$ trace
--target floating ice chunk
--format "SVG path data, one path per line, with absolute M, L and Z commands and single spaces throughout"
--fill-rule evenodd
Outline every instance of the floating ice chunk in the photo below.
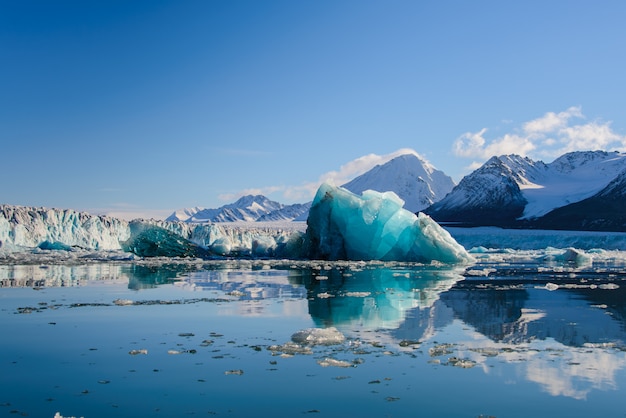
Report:
M 586 265 L 591 264 L 593 260 L 593 256 L 581 250 L 573 248 L 568 248 L 559 254 L 547 256 L 546 259 L 551 260 L 557 261 L 561 262 L 572 263 L 578 266 L 582 266 Z
M 429 262 L 434 260 L 444 262 L 463 262 L 473 260 L 467 251 L 452 238 L 450 234 L 429 217 L 421 213 L 416 215 L 402 208 L 404 202 L 393 192 L 381 193 L 369 190 L 364 192 L 360 197 L 343 188 L 324 183 L 318 189 L 307 220 L 307 237 L 310 258 L 337 260 L 343 259 L 354 260 L 412 261 Z
M 341 367 L 343 368 L 354 367 L 354 364 L 350 362 L 342 360 L 339 360 L 331 358 L 325 358 L 317 362 L 320 366 L 325 367 Z
M 37 246 L 40 249 L 45 250 L 66 251 L 71 251 L 72 247 L 61 242 L 57 241 L 52 242 L 47 240 L 42 242 Z
M 130 223 L 131 235 L 130 239 L 122 243 L 123 249 L 142 257 L 156 257 L 160 256 L 179 257 L 200 257 L 209 255 L 208 251 L 177 234 L 161 227 L 139 221 L 133 221 Z
M 276 247 L 276 242 L 272 237 L 268 236 L 264 236 L 260 235 L 255 238 L 252 242 L 252 254 L 255 256 L 272 256 Z
M 310 328 L 301 330 L 295 333 L 291 337 L 292 341 L 299 344 L 318 345 L 329 345 L 340 344 L 345 341 L 345 337 L 336 327 L 331 327 L 329 328 Z
M 559 287 L 559 285 L 550 282 L 545 285 L 545 289 L 551 291 L 557 290 Z
M 131 300 L 127 299 L 116 299 L 112 302 L 116 305 L 119 306 L 129 306 L 134 304 L 135 303 Z
M 288 342 L 282 345 L 272 345 L 268 347 L 268 351 L 269 350 L 275 353 L 279 352 L 287 355 L 304 354 L 312 354 L 312 351 L 310 347 L 297 343 L 292 342 Z
M 612 283 L 608 283 L 606 284 L 602 284 L 598 286 L 600 289 L 607 290 L 614 290 L 619 288 L 620 287 L 618 284 Z
M 226 237 L 220 237 L 213 242 L 210 247 L 211 251 L 219 255 L 227 255 L 231 252 L 232 246 L 230 240 Z

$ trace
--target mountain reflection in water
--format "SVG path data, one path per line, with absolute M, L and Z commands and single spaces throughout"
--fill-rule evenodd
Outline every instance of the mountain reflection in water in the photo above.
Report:
M 315 327 L 335 327 L 347 337 L 349 346 L 369 345 L 381 348 L 385 354 L 404 353 L 401 369 L 415 367 L 410 362 L 420 358 L 434 368 L 449 365 L 474 368 L 493 379 L 501 375 L 504 383 L 519 379 L 541 388 L 542 393 L 574 399 L 586 399 L 594 391 L 625 391 L 626 347 L 626 280 L 620 272 L 585 271 L 556 268 L 504 268 L 493 266 L 479 270 L 460 267 L 375 263 L 322 263 L 286 262 L 277 264 L 239 261 L 226 263 L 192 263 L 130 264 L 98 263 L 82 265 L 0 265 L 0 286 L 5 293 L 10 288 L 84 287 L 88 290 L 101 285 L 120 286 L 114 293 L 130 301 L 141 299 L 129 318 L 142 314 L 141 305 L 157 291 L 161 298 L 174 288 L 178 299 L 191 303 L 219 301 L 218 310 L 198 308 L 195 314 L 209 312 L 213 315 L 231 315 L 233 324 L 244 323 L 246 317 L 267 318 L 293 314 L 307 317 Z M 100 295 L 94 304 L 55 301 L 54 310 L 79 306 L 112 309 L 127 309 Z M 45 308 L 45 292 L 38 292 L 31 312 L 38 316 Z M 96 296 L 84 296 L 78 288 L 71 298 L 78 299 Z M 196 297 L 203 292 L 217 294 L 216 298 Z M 260 334 L 248 337 L 259 347 Z M 377 366 L 367 359 L 359 368 Z

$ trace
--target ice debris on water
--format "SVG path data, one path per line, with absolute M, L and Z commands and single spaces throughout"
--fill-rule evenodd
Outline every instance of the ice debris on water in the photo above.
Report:
M 129 351 L 129 354 L 132 355 L 146 355 L 148 354 L 148 350 L 146 349 L 136 349 Z
M 134 304 L 135 303 L 131 300 L 127 299 L 117 299 L 113 301 L 114 304 L 118 306 L 129 306 Z
M 448 360 L 448 364 L 456 367 L 465 368 L 471 368 L 475 366 L 476 362 L 472 360 L 468 359 L 464 359 L 455 357 L 450 357 Z
M 292 342 L 288 342 L 281 345 L 270 345 L 267 349 L 275 355 L 279 354 L 283 355 L 292 356 L 298 354 L 306 354 L 304 355 L 312 354 L 311 347 L 300 344 Z
M 331 358 L 326 358 L 322 359 L 317 361 L 317 362 L 320 366 L 325 367 L 343 367 L 341 368 L 355 367 L 354 363 L 343 360 L 339 360 Z
M 422 213 L 416 214 L 402 208 L 405 202 L 392 192 L 380 193 L 369 189 L 359 196 L 343 188 L 324 183 L 319 188 L 313 201 L 307 222 L 306 238 L 309 249 L 309 257 L 313 259 L 338 260 L 384 260 L 430 262 L 434 260 L 448 263 L 467 262 L 473 259 L 465 249 L 453 239 L 451 235 L 428 216 Z
M 292 341 L 299 344 L 314 345 L 331 345 L 340 344 L 344 342 L 346 338 L 337 328 L 333 327 L 327 328 L 309 328 L 298 331 L 291 336 Z

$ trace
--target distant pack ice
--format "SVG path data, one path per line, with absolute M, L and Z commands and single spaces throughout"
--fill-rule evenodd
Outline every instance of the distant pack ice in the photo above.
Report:
M 310 258 L 337 260 L 384 260 L 430 262 L 430 261 L 453 262 L 471 261 L 472 257 L 448 233 L 429 217 L 421 212 L 417 215 L 403 208 L 404 202 L 393 192 L 382 193 L 370 190 L 364 192 L 360 197 L 344 188 L 325 183 L 317 191 L 308 217 L 306 238 L 310 247 Z

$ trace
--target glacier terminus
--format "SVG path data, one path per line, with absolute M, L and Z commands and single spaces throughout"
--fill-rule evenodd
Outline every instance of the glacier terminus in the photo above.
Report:
M 67 250 L 74 248 L 93 250 L 119 250 L 142 257 L 190 257 L 239 256 L 349 260 L 415 261 L 424 262 L 437 261 L 451 263 L 470 261 L 472 257 L 447 232 L 425 214 L 416 215 L 402 207 L 404 203 L 394 192 L 381 193 L 369 190 L 358 196 L 346 189 L 325 183 L 319 188 L 308 217 L 306 230 L 274 228 L 258 228 L 251 230 L 244 228 L 226 227 L 222 224 L 134 220 L 129 222 L 102 216 L 93 216 L 68 210 L 38 209 L 4 205 L 0 207 L 0 237 L 3 252 L 29 248 Z

